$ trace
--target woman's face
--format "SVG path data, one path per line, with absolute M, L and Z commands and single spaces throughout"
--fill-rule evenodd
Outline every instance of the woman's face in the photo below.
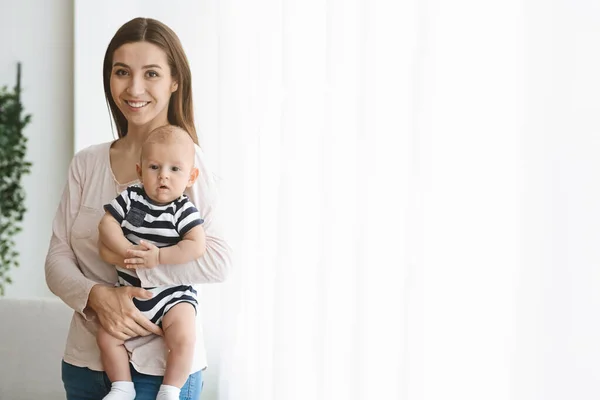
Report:
M 147 126 L 151 128 L 167 124 L 167 115 L 170 98 L 172 93 L 177 90 L 177 83 L 173 80 L 165 52 L 155 45 L 148 42 L 136 42 L 123 45 L 114 51 L 110 83 L 112 97 L 117 106 L 124 115 L 128 122 L 128 127 L 136 126 L 140 127 Z

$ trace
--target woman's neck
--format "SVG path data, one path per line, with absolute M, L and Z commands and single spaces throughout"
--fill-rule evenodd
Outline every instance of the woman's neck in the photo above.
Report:
M 135 126 L 129 125 L 127 134 L 122 140 L 122 145 L 126 148 L 128 152 L 139 153 L 141 152 L 141 147 L 151 131 L 161 126 L 167 125 L 169 121 L 165 121 L 160 123 L 150 123 L 146 125 L 142 126 Z

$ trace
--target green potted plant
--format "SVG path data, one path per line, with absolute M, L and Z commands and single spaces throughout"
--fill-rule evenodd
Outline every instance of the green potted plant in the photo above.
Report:
M 21 64 L 17 63 L 17 83 L 13 89 L 9 89 L 5 86 L 0 89 L 0 296 L 4 295 L 6 285 L 12 283 L 9 273 L 11 268 L 19 266 L 18 253 L 15 248 L 14 238 L 21 230 L 23 217 L 26 211 L 25 204 L 25 193 L 22 184 L 22 177 L 30 172 L 31 163 L 25 160 L 27 139 L 22 133 L 23 129 L 31 120 L 31 115 L 23 115 L 23 106 L 21 102 Z

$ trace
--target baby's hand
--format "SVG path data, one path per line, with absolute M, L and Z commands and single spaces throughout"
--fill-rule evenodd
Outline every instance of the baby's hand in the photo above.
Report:
M 127 250 L 127 254 L 130 258 L 124 259 L 125 267 L 130 269 L 151 268 L 159 265 L 159 248 L 152 244 L 144 240 L 140 240 L 140 245 L 134 246 Z

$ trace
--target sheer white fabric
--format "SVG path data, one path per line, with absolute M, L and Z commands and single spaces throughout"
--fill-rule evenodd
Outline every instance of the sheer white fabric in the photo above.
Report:
M 597 292 L 598 191 L 593 184 L 597 168 L 598 92 L 600 88 L 597 22 L 600 12 L 594 1 L 561 0 L 550 3 L 537 0 L 480 1 L 398 0 L 228 0 L 190 1 L 177 7 L 156 0 L 127 6 L 127 17 L 142 14 L 165 20 L 180 36 L 192 63 L 196 112 L 201 143 L 221 179 L 221 209 L 226 215 L 228 237 L 235 250 L 235 268 L 227 284 L 204 287 L 203 303 L 209 363 L 203 397 L 223 400 L 368 399 L 537 399 L 598 398 L 600 322 L 594 316 L 600 301 Z M 77 58 L 96 47 L 101 49 L 126 16 L 102 4 L 77 1 L 77 15 L 89 15 L 75 26 L 83 32 L 113 24 L 100 43 L 90 43 L 91 33 L 78 40 Z M 90 97 L 75 101 L 103 113 L 101 86 L 85 83 L 76 92 Z M 80 142 L 95 140 L 88 127 Z M 91 59 L 88 67 L 97 69 L 101 61 Z

